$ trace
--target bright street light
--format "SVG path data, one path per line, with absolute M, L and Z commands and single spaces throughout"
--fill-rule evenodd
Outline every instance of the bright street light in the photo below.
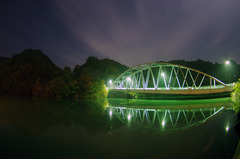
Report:
M 129 113 L 128 118 L 129 121 L 131 119 L 131 115 Z
M 131 78 L 129 77 L 127 77 L 127 81 L 131 81 Z
M 225 128 L 227 133 L 228 130 L 229 132 L 229 127 L 228 126 Z
M 165 121 L 163 119 L 162 124 L 163 127 L 165 125 Z
M 230 80 L 230 73 L 229 66 L 230 68 L 229 64 L 230 66 L 230 61 L 228 60 L 224 63 L 226 64 L 228 68 L 228 70 L 229 82 L 228 80 L 229 84 L 231 83 Z
M 225 63 L 228 65 L 230 64 L 230 61 L 228 59 Z

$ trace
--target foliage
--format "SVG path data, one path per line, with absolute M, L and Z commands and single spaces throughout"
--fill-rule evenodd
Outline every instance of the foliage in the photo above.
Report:
M 68 83 L 72 81 L 72 71 L 70 67 L 64 67 L 63 71 L 64 73 L 64 78 L 65 82 L 67 82 Z
M 107 97 L 108 91 L 107 93 L 107 89 L 104 83 L 106 82 L 102 80 L 94 82 L 93 83 L 91 86 L 91 87 L 88 92 L 88 95 L 98 99 L 103 99 L 101 98 Z
M 107 97 L 107 90 L 103 80 L 98 80 L 85 74 L 81 74 L 77 79 L 70 83 L 70 85 L 71 95 L 75 97 L 90 97 L 100 99 Z
M 45 89 L 44 96 L 48 97 L 59 98 L 64 97 L 68 97 L 69 93 L 70 92 L 66 82 L 60 77 L 54 79 L 49 82 Z
M 97 78 L 89 75 L 85 73 L 81 70 L 79 65 L 76 66 L 72 73 L 71 67 L 66 67 L 63 69 L 58 68 L 50 59 L 39 50 L 28 49 L 14 56 L 10 59 L 3 60 L 2 65 L 0 69 L 0 95 L 21 96 L 55 98 L 103 98 L 107 96 L 106 86 L 104 85 L 104 81 Z M 91 62 L 94 63 L 94 61 Z
M 53 63 L 50 59 L 39 50 L 33 50 L 29 49 L 25 50 L 19 54 L 15 55 L 3 65 L 0 69 L 1 78 L 0 81 L 0 85 L 1 89 L 0 92 L 2 94 L 14 95 L 19 96 L 31 96 L 35 95 L 40 96 L 44 88 L 48 82 L 57 77 L 63 74 L 62 70 L 55 65 Z
M 115 79 L 122 73 L 128 69 L 128 67 L 117 62 L 109 59 L 104 59 L 100 60 L 95 57 L 90 56 L 90 57 L 87 58 L 86 63 L 81 66 L 77 65 L 75 67 L 73 73 L 74 77 L 76 77 L 83 73 L 98 79 L 104 80 L 105 81 L 105 85 L 110 79 Z
M 233 92 L 231 94 L 231 98 L 234 104 L 234 108 L 238 110 L 240 110 L 240 78 L 237 83 L 235 85 L 233 89 Z
M 1 57 L 0 55 L 0 66 L 1 66 L 9 60 L 9 58 L 5 57 Z

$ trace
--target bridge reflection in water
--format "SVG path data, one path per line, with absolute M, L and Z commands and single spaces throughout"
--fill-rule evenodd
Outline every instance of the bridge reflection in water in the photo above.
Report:
M 144 132 L 159 133 L 172 133 L 185 130 L 204 123 L 205 122 L 216 115 L 223 110 L 229 108 L 229 103 L 228 105 L 224 104 L 212 105 L 214 106 L 210 108 L 208 104 L 202 104 L 195 108 L 191 106 L 161 106 L 159 107 L 155 106 L 150 108 L 141 106 L 141 107 L 134 106 L 134 107 L 109 106 L 108 109 L 110 117 L 114 115 L 123 123 L 132 129 Z

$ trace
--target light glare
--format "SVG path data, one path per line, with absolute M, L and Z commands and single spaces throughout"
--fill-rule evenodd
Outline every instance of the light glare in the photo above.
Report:
M 229 131 L 229 127 L 227 125 L 226 130 L 227 131 Z
M 165 125 L 165 121 L 162 121 L 162 126 L 164 126 Z

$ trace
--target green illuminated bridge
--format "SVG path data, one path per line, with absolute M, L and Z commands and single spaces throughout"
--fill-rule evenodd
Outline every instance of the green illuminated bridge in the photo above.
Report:
M 156 94 L 189 95 L 202 95 L 211 94 L 228 93 L 232 91 L 232 84 L 226 84 L 218 79 L 212 76 L 198 70 L 183 66 L 174 64 L 166 63 L 149 63 L 138 65 L 134 67 L 129 69 L 123 73 L 113 82 L 110 81 L 109 83 L 111 91 L 131 92 L 138 93 L 152 93 Z

